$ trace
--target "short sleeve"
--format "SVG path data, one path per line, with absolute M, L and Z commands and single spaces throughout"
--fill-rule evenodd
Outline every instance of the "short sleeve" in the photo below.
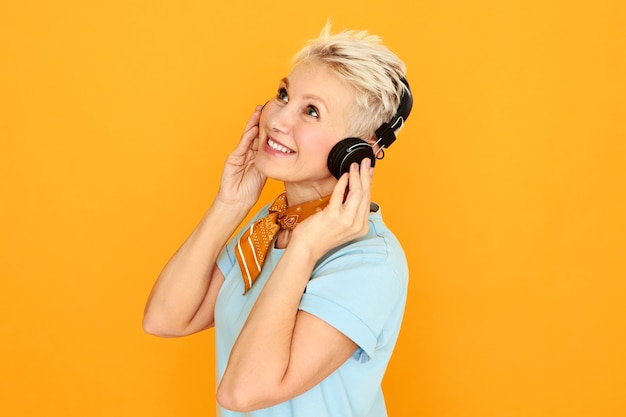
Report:
M 300 309 L 314 315 L 328 323 L 354 341 L 367 356 L 361 360 L 366 361 L 374 356 L 380 336 L 390 315 L 401 299 L 403 284 L 388 255 L 386 245 L 372 247 L 371 241 L 352 243 L 332 255 L 316 268 L 301 300 Z
M 234 252 L 234 248 L 238 239 L 234 236 L 224 247 L 218 256 L 216 262 L 218 267 L 222 273 L 224 277 L 228 276 L 232 268 L 236 262 L 236 257 Z

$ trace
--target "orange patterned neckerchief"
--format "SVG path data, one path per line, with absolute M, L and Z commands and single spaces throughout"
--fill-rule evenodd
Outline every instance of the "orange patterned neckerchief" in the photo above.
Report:
M 242 236 L 236 246 L 236 256 L 242 275 L 244 283 L 244 294 L 249 290 L 260 273 L 270 246 L 281 228 L 292 230 L 301 222 L 310 216 L 322 210 L 328 204 L 330 196 L 324 197 L 295 206 L 289 207 L 287 202 L 286 193 L 282 192 L 269 208 L 268 215 L 256 221 Z

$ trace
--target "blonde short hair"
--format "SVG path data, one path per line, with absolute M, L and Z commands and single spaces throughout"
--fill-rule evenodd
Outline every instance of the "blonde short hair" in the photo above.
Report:
M 355 89 L 356 103 L 350 110 L 348 117 L 349 134 L 370 141 L 375 140 L 375 130 L 394 116 L 399 105 L 405 86 L 401 80 L 405 78 L 406 68 L 405 64 L 383 44 L 381 38 L 366 31 L 345 30 L 337 34 L 330 34 L 330 23 L 326 23 L 318 38 L 310 40 L 293 58 L 292 67 L 309 63 L 325 65 L 340 79 L 345 81 Z

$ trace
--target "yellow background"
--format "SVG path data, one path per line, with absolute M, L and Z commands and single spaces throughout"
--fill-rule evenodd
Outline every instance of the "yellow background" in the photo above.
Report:
M 233 148 L 253 107 L 273 95 L 291 56 L 331 18 L 335 28 L 367 29 L 380 35 L 407 63 L 416 103 L 409 123 L 376 171 L 374 197 L 406 249 L 411 269 L 410 295 L 404 326 L 384 384 L 391 417 L 626 416 L 626 85 L 626 8 L 622 0 L 570 1 L 485 0 L 467 1 L 224 1 L 2 1 L 0 8 L 0 332 L 0 416 L 211 416 L 214 412 L 214 352 L 212 331 L 173 341 L 146 336 L 141 329 L 142 310 L 149 289 L 165 262 L 194 226 L 214 196 L 224 156 Z M 263 196 L 265 202 L 280 189 L 271 183 Z

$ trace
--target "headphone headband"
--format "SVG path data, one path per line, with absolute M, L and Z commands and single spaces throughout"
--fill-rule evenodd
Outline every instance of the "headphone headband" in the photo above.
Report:
M 400 79 L 406 88 L 403 91 L 400 103 L 395 114 L 388 123 L 383 123 L 375 132 L 377 139 L 377 143 L 380 144 L 380 148 L 383 149 L 388 148 L 396 139 L 395 132 L 403 126 L 411 111 L 413 103 L 413 97 L 408 82 L 405 78 Z

